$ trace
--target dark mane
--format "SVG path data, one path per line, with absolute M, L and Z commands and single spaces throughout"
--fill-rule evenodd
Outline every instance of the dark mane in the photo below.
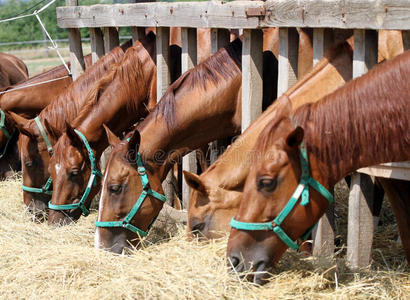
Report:
M 215 54 L 194 68 L 186 72 L 173 83 L 170 86 L 159 102 L 154 112 L 156 117 L 161 116 L 163 117 L 169 129 L 175 128 L 177 126 L 176 121 L 175 110 L 176 106 L 175 101 L 175 96 L 178 90 L 185 85 L 189 85 L 189 87 L 194 88 L 198 87 L 201 88 L 205 91 L 209 82 L 212 82 L 216 86 L 228 79 L 232 78 L 241 72 L 242 43 L 239 37 L 224 48 L 222 48 Z
M 340 168 L 341 162 L 350 166 L 365 166 L 371 164 L 383 163 L 382 159 L 387 157 L 392 161 L 401 161 L 410 148 L 410 99 L 410 50 L 393 59 L 375 67 L 362 77 L 353 80 L 318 102 L 302 106 L 295 111 L 293 120 L 305 129 L 305 140 L 308 152 L 312 152 L 328 167 L 335 166 L 331 172 L 342 176 Z
M 110 85 L 116 87 L 115 93 L 121 97 L 129 99 L 137 98 L 138 94 L 137 91 L 144 90 L 149 87 L 144 86 L 145 81 L 142 78 L 143 74 L 140 56 L 142 46 L 139 44 L 128 49 L 120 61 L 112 65 L 106 75 L 95 84 L 88 94 L 85 101 L 86 103 L 72 123 L 74 128 L 79 126 L 84 119 L 88 116 L 90 112 Z M 130 111 L 137 111 L 138 101 L 127 101 L 128 109 Z
M 62 131 L 65 127 L 65 123 L 69 122 L 77 116 L 79 109 L 83 106 L 85 97 L 87 93 L 94 85 L 96 81 L 106 73 L 110 65 L 120 60 L 124 53 L 121 47 L 117 47 L 103 57 L 96 63 L 88 68 L 86 70 L 83 74 L 64 91 L 57 96 L 58 97 L 39 114 L 40 118 L 45 119 L 56 129 Z

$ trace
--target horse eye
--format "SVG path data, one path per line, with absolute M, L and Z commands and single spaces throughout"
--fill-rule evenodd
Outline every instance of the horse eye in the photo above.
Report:
M 274 179 L 266 177 L 264 177 L 259 179 L 257 184 L 258 188 L 259 191 L 272 192 L 276 188 L 277 184 L 277 180 L 276 178 Z
M 113 184 L 111 186 L 110 184 L 108 188 L 110 193 L 111 194 L 120 194 L 122 190 L 122 186 L 121 185 Z
M 80 170 L 78 169 L 74 169 L 70 171 L 70 175 L 71 177 L 75 177 L 79 175 L 80 174 Z
M 33 165 L 33 161 L 29 160 L 31 161 L 28 161 L 24 162 L 24 165 L 27 167 L 32 167 Z

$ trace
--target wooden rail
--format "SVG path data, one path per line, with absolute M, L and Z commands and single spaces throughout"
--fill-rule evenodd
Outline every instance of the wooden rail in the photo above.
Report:
M 280 27 L 278 68 L 278 97 L 297 81 L 298 43 L 298 35 L 294 27 L 314 27 L 313 40 L 314 64 L 318 62 L 331 44 L 329 28 L 354 29 L 355 45 L 353 63 L 353 77 L 361 76 L 377 62 L 377 33 L 374 29 L 396 29 L 403 30 L 403 43 L 405 50 L 410 48 L 410 0 L 285 0 L 218 2 L 142 3 L 132 4 L 76 6 L 77 0 L 66 0 L 66 7 L 57 8 L 58 26 L 69 29 L 70 45 L 70 56 L 74 75 L 78 76 L 83 70 L 81 39 L 79 28 L 90 27 L 92 53 L 94 62 L 118 44 L 118 34 L 117 27 L 131 27 L 134 41 L 144 34 L 144 26 L 157 27 L 157 94 L 159 99 L 170 83 L 168 47 L 169 46 L 169 26 L 182 27 L 182 71 L 185 72 L 197 64 L 196 33 L 195 28 L 211 28 L 211 48 L 214 53 L 229 42 L 229 33 L 227 29 L 243 29 L 242 68 L 242 130 L 246 129 L 261 113 L 262 101 L 262 35 L 260 29 L 266 27 Z M 371 178 L 363 174 L 410 180 L 410 163 L 391 163 L 361 169 L 353 175 L 349 200 L 348 259 L 352 267 L 361 267 L 370 264 L 373 233 L 373 219 L 369 201 L 372 190 Z M 333 207 L 319 222 L 314 238 L 315 244 L 314 253 L 320 255 L 331 255 L 334 250 Z M 195 154 L 191 154 L 183 158 L 184 169 L 196 172 Z M 189 186 L 183 185 L 184 207 L 187 207 L 187 200 L 189 196 Z

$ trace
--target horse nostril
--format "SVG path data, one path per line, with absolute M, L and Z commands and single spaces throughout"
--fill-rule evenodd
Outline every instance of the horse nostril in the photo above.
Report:
M 192 227 L 192 231 L 200 232 L 204 230 L 205 226 L 205 223 L 203 222 L 201 223 L 196 224 Z
M 235 256 L 232 256 L 228 258 L 229 262 L 228 261 L 228 265 L 230 261 L 230 264 L 234 269 L 237 265 L 238 267 L 239 262 L 240 262 L 239 258 Z

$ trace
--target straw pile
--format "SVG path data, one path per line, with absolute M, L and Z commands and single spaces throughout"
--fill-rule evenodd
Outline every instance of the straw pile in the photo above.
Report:
M 333 258 L 323 259 L 303 258 L 296 253 L 289 251 L 277 267 L 270 283 L 261 288 L 240 280 L 237 275 L 227 272 L 225 260 L 226 238 L 211 242 L 186 241 L 183 227 L 179 228 L 170 236 L 152 232 L 145 241 L 142 249 L 128 256 L 116 255 L 93 248 L 93 240 L 95 212 L 87 218 L 81 218 L 77 224 L 62 228 L 52 229 L 45 224 L 33 223 L 30 216 L 24 209 L 20 187 L 20 178 L 0 183 L 0 299 L 189 299 L 305 299 L 330 298 L 345 299 L 349 298 L 362 299 L 410 299 L 410 270 L 407 266 L 400 245 L 396 244 L 397 232 L 391 212 L 385 208 L 382 218 L 383 226 L 375 237 L 374 260 L 370 268 L 354 273 L 345 266 L 344 247 Z M 346 207 L 342 204 L 337 207 L 339 227 L 345 226 L 343 219 L 346 214 Z M 345 230 L 340 230 L 342 242 L 346 239 Z

